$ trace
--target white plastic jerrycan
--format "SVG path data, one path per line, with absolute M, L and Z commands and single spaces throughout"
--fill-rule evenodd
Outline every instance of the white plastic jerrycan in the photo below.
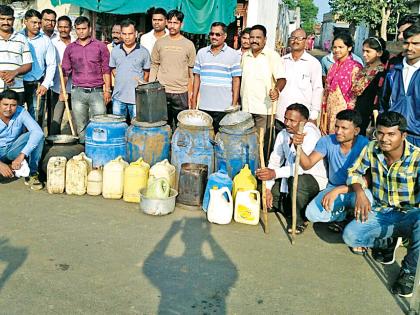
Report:
M 60 156 L 56 156 L 50 158 L 47 165 L 47 189 L 48 193 L 52 194 L 63 193 L 65 188 L 65 178 L 67 158 Z
M 101 167 L 100 169 L 92 169 L 92 171 L 88 174 L 87 181 L 87 193 L 88 195 L 97 196 L 102 194 L 103 176 Z
M 257 225 L 259 221 L 260 211 L 260 195 L 259 191 L 255 190 L 246 190 L 244 191 L 238 191 L 236 195 L 235 201 L 235 205 L 234 220 L 239 223 L 241 223 L 253 225 Z
M 232 196 L 230 191 L 228 187 L 223 187 L 218 190 L 216 185 L 210 191 L 210 198 L 207 215 L 207 218 L 209 222 L 220 224 L 228 224 L 231 222 L 233 214 L 233 201 Z
M 176 172 L 175 166 L 171 165 L 167 159 L 157 163 L 150 168 L 149 175 L 149 181 L 153 181 L 154 179 L 161 178 L 166 178 L 169 182 L 171 188 L 175 188 L 175 170 Z
M 87 176 L 90 170 L 90 161 L 86 157 L 86 156 L 83 152 L 69 160 L 66 165 L 66 185 L 65 190 L 67 194 L 72 195 L 83 195 L 86 193 L 87 183 Z
M 109 161 L 104 167 L 103 174 L 103 181 L 102 194 L 104 198 L 111 199 L 119 199 L 123 196 L 124 176 L 124 171 L 128 164 L 127 162 L 123 160 L 121 155 L 114 160 Z

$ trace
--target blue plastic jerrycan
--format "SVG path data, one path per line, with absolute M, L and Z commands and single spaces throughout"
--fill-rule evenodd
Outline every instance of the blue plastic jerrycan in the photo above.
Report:
M 215 186 L 219 189 L 223 187 L 227 187 L 231 192 L 232 190 L 233 182 L 231 178 L 229 176 L 226 169 L 226 165 L 225 163 L 221 163 L 220 168 L 218 171 L 210 175 L 208 179 L 204 195 L 202 209 L 206 212 L 207 212 L 209 204 L 210 198 L 210 190 Z

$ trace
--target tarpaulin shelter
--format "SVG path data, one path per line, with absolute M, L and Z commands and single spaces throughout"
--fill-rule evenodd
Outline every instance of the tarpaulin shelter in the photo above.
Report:
M 92 11 L 99 12 L 124 15 L 138 13 L 145 13 L 150 7 L 161 7 L 167 10 L 178 9 L 185 14 L 183 31 L 196 34 L 204 34 L 208 32 L 212 23 L 216 21 L 223 22 L 227 25 L 235 20 L 235 13 L 237 2 L 236 0 L 51 0 L 52 4 L 55 6 L 63 4 L 73 4 Z

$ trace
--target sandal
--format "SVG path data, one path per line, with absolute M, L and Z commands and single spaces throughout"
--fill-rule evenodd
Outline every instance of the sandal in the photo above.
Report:
M 296 226 L 296 232 L 295 230 L 296 235 L 302 234 L 308 226 L 310 224 L 306 223 L 306 224 L 304 223 Z M 289 228 L 288 231 L 289 234 L 292 234 L 292 228 Z
M 357 255 L 364 256 L 368 253 L 368 249 L 365 247 L 349 247 L 350 251 L 354 254 Z
M 342 221 L 338 222 L 333 222 L 328 225 L 328 229 L 333 232 L 338 233 L 342 233 L 344 229 L 347 224 L 347 221 Z

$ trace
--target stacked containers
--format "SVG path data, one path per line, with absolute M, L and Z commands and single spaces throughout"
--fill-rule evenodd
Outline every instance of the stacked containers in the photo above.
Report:
M 90 121 L 86 129 L 85 146 L 85 151 L 87 156 L 92 159 L 93 167 L 99 167 L 104 165 L 108 162 L 115 159 L 119 156 L 126 158 L 127 126 L 125 122 L 125 117 L 116 115 L 95 115 Z

